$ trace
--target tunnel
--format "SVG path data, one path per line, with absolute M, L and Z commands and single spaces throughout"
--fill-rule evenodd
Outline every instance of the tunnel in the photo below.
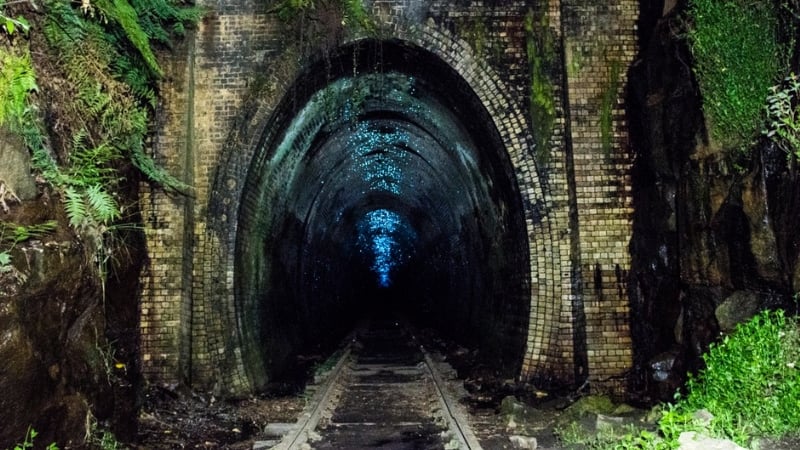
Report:
M 521 196 L 514 169 L 493 119 L 464 77 L 434 54 L 405 41 L 365 39 L 325 51 L 312 60 L 296 78 L 267 123 L 248 168 L 236 223 L 234 266 L 234 296 L 242 358 L 255 386 L 284 376 L 300 354 L 330 350 L 365 316 L 393 314 L 478 352 L 501 373 L 512 377 L 519 371 L 525 349 L 531 303 L 529 245 Z

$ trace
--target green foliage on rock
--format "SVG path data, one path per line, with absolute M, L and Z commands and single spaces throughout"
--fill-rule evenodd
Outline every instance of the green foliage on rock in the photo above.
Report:
M 27 240 L 38 238 L 55 230 L 57 226 L 56 221 L 48 221 L 38 224 L 28 226 L 16 224 L 9 222 L 0 221 L 0 274 L 12 271 L 11 260 L 12 262 L 11 253 L 16 245 Z
M 22 137 L 25 144 L 31 151 L 34 168 L 60 194 L 70 225 L 92 243 L 101 276 L 103 272 L 102 264 L 109 256 L 108 242 L 115 242 L 108 234 L 127 213 L 125 205 L 120 204 L 122 183 L 133 174 L 130 168 L 135 167 L 149 179 L 172 191 L 187 192 L 189 188 L 154 162 L 144 149 L 157 100 L 157 88 L 162 72 L 156 59 L 152 43 L 167 43 L 200 17 L 201 10 L 169 0 L 97 0 L 75 3 L 62 0 L 46 0 L 36 11 L 28 2 L 14 2 L 14 14 L 7 11 L 8 3 L 0 3 L 0 21 L 12 15 L 26 25 L 27 36 L 15 35 L 0 45 L 0 123 Z M 2 258 L 6 268 L 10 260 L 10 252 L 5 248 Z M 34 58 L 29 50 L 29 40 L 38 44 Z M 6 34 L 12 33 L 6 21 Z
M 778 39 L 778 18 L 774 2 L 765 0 L 691 0 L 689 10 L 690 27 L 688 35 L 694 59 L 694 69 L 703 99 L 703 107 L 711 140 L 725 148 L 746 149 L 759 132 L 763 118 L 764 105 L 769 89 L 780 76 L 780 72 L 785 66 L 783 55 L 784 51 Z
M 748 436 L 759 435 L 774 436 L 800 430 L 800 410 L 797 406 L 797 400 L 800 396 L 800 336 L 797 319 L 785 317 L 783 311 L 764 311 L 745 324 L 739 325 L 734 332 L 717 344 L 713 344 L 704 357 L 706 367 L 697 376 L 690 379 L 687 388 L 687 395 L 677 404 L 684 410 L 690 411 L 705 408 L 715 416 L 710 427 L 716 434 L 736 440 L 742 445 Z
M 554 67 L 557 61 L 555 50 L 555 38 L 553 32 L 550 28 L 547 15 L 543 6 L 540 10 L 531 10 L 525 15 L 526 49 L 530 74 L 529 97 L 529 107 L 536 149 L 536 159 L 545 165 L 550 159 L 550 148 L 556 116 L 555 103 L 555 91 L 553 79 Z
M 684 395 L 676 395 L 676 403 L 657 406 L 662 412 L 656 430 L 633 430 L 621 438 L 617 437 L 612 441 L 596 438 L 583 438 L 590 444 L 588 448 L 631 450 L 664 450 L 678 448 L 678 439 L 683 432 L 693 431 L 713 437 L 732 440 L 743 446 L 749 445 L 754 437 L 777 437 L 800 432 L 800 411 L 797 407 L 797 400 L 800 396 L 800 331 L 797 318 L 787 318 L 782 310 L 774 311 L 763 311 L 747 322 L 739 325 L 733 332 L 711 347 L 703 357 L 706 367 L 695 376 L 691 376 Z M 711 414 L 709 422 L 696 413 L 704 409 Z M 566 437 L 575 439 L 570 433 Z

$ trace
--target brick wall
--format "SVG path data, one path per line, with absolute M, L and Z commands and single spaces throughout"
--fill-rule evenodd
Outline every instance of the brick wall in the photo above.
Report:
M 629 245 L 632 213 L 630 170 L 632 161 L 624 115 L 624 90 L 627 70 L 636 55 L 636 22 L 638 18 L 638 1 L 618 0 L 611 2 L 597 2 L 590 0 L 562 0 L 563 37 L 570 113 L 575 191 L 580 239 L 580 264 L 583 302 L 586 319 L 586 347 L 588 359 L 588 371 L 592 380 L 607 380 L 610 386 L 624 382 L 620 377 L 631 367 L 632 361 L 627 275 L 630 265 Z M 610 123 L 605 129 L 601 122 L 606 114 Z
M 574 384 L 588 374 L 592 381 L 614 380 L 631 366 L 631 350 L 625 275 L 629 267 L 630 205 L 629 157 L 622 101 L 626 71 L 635 53 L 635 23 L 638 13 L 635 1 L 549 0 L 549 25 L 562 43 L 563 68 L 556 83 L 557 118 L 550 151 L 553 156 L 547 163 L 535 160 L 527 102 L 529 79 L 523 22 L 528 2 L 507 2 L 501 7 L 475 2 L 375 0 L 366 4 L 387 37 L 402 39 L 443 59 L 470 85 L 494 119 L 512 162 L 524 202 L 531 267 L 530 316 L 519 320 L 528 324 L 528 338 L 521 376 L 533 380 L 555 379 Z M 169 80 L 153 149 L 155 158 L 195 187 L 193 197 L 172 196 L 142 184 L 142 204 L 150 261 L 142 277 L 142 361 L 147 378 L 160 381 L 187 381 L 233 393 L 247 391 L 253 369 L 245 356 L 252 344 L 246 330 L 239 329 L 243 307 L 236 304 L 233 287 L 236 222 L 245 176 L 251 163 L 257 163 L 260 146 L 283 96 L 316 49 L 299 43 L 262 4 L 206 0 L 210 14 L 165 63 Z M 612 120 L 607 134 L 599 124 L 604 108 Z M 612 83 L 612 67 L 620 67 L 618 83 Z

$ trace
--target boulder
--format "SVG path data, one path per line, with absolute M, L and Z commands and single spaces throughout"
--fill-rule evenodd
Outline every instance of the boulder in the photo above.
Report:
M 744 448 L 732 441 L 723 439 L 713 438 L 691 431 L 681 433 L 678 440 L 679 444 L 678 450 L 745 450 Z
M 759 294 L 751 291 L 736 291 L 725 299 L 715 310 L 715 315 L 721 331 L 724 332 L 729 332 L 733 330 L 737 324 L 744 322 L 750 319 L 762 309 L 762 303 Z

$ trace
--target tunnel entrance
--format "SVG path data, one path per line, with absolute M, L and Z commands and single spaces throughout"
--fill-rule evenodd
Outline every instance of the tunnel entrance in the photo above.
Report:
M 433 328 L 453 340 L 478 349 L 510 377 L 519 372 L 526 343 L 530 302 L 530 253 L 521 197 L 507 151 L 489 113 L 465 80 L 456 71 L 432 53 L 402 41 L 361 40 L 322 55 L 297 78 L 269 122 L 254 153 L 243 190 L 236 233 L 234 282 L 237 321 L 245 366 L 256 387 L 282 374 L 298 353 L 337 344 L 363 314 L 400 313 L 419 326 Z

